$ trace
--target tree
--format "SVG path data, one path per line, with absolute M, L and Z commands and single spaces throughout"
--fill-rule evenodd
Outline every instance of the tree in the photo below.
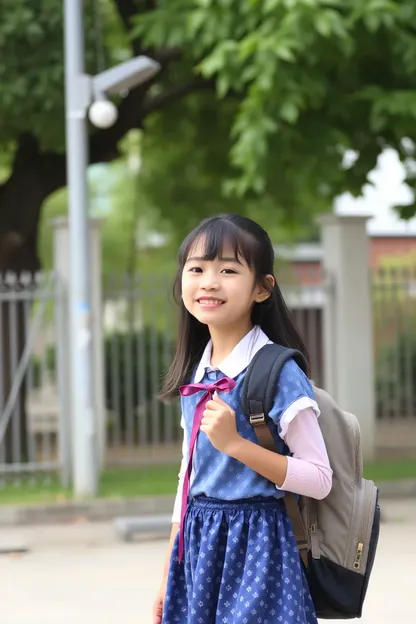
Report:
M 119 156 L 119 142 L 132 129 L 143 129 L 145 142 L 143 150 L 145 182 L 149 197 L 170 186 L 171 192 L 163 207 L 164 215 L 184 228 L 199 216 L 228 206 L 253 210 L 268 222 L 275 213 L 280 221 L 305 222 L 313 212 L 329 208 L 334 197 L 346 189 L 358 195 L 383 148 L 395 148 L 407 168 L 407 182 L 413 190 L 416 184 L 416 171 L 412 164 L 414 154 L 416 47 L 416 4 L 409 0 L 173 0 L 92 0 L 86 4 L 87 70 L 92 73 L 131 55 L 146 54 L 160 61 L 162 70 L 156 78 L 136 88 L 118 101 L 119 119 L 113 127 L 104 131 L 89 131 L 90 163 L 109 163 Z M 40 267 L 37 245 L 41 210 L 47 198 L 66 185 L 63 94 L 62 3 L 57 0 L 1 0 L 0 21 L 0 273 L 34 271 Z M 180 147 L 183 138 L 177 129 L 186 128 L 186 139 L 175 160 L 175 146 L 168 145 L 162 129 L 169 129 L 169 136 Z M 6 359 L 10 332 L 5 321 L 1 327 L 2 357 Z M 189 187 L 195 199 L 184 205 L 182 190 Z M 406 219 L 415 213 L 415 205 L 399 208 Z M 352 150 L 357 158 L 345 166 L 345 150 Z M 156 167 L 155 153 L 170 152 Z M 18 354 L 24 346 L 20 330 Z
M 100 219 L 102 277 L 105 283 L 111 281 L 116 288 L 121 287 L 123 278 L 133 278 L 136 273 L 154 274 L 159 273 L 173 274 L 175 266 L 175 253 L 172 249 L 171 240 L 171 229 L 166 221 L 161 218 L 160 212 L 150 205 L 141 187 L 139 172 L 140 148 L 140 137 L 137 132 L 130 132 L 120 145 L 121 157 L 109 164 L 95 166 L 90 168 L 89 175 L 90 217 Z M 53 220 L 62 217 L 67 217 L 67 189 L 59 190 L 46 200 L 42 213 L 39 234 L 39 255 L 42 266 L 47 272 L 53 269 Z
M 407 182 L 413 191 L 416 181 L 415 168 L 411 166 L 414 154 L 416 43 L 416 7 L 412 1 L 312 0 L 277 0 L 242 2 L 238 0 L 178 0 L 158 3 L 158 10 L 137 17 L 136 31 L 148 45 L 180 44 L 198 62 L 198 71 L 207 79 L 215 80 L 224 135 L 229 149 L 231 170 L 223 181 L 226 190 L 240 197 L 251 191 L 273 197 L 275 208 L 287 214 L 299 209 L 301 216 L 316 209 L 328 209 L 335 196 L 347 190 L 358 196 L 382 150 L 389 146 L 397 150 L 407 170 Z M 397 207 L 403 219 L 415 214 L 415 205 Z M 347 166 L 345 155 L 350 149 L 356 154 Z M 156 141 L 153 128 L 148 140 Z M 229 111 L 229 121 L 224 120 L 224 111 Z M 209 139 L 205 130 L 204 149 Z
M 230 151 L 230 175 L 217 177 L 218 187 L 241 196 L 252 192 L 273 198 L 274 204 L 289 216 L 295 209 L 305 214 L 310 206 L 328 207 L 333 197 L 346 189 L 358 194 L 382 149 L 389 145 L 398 151 L 404 163 L 412 156 L 415 112 L 413 83 L 416 66 L 416 7 L 411 0 L 366 2 L 359 0 L 280 0 L 242 2 L 238 0 L 136 0 L 97 0 L 101 18 L 99 29 L 92 10 L 87 11 L 87 64 L 89 71 L 97 71 L 97 51 L 104 49 L 107 65 L 126 55 L 145 53 L 157 58 L 163 67 L 158 78 L 137 88 L 119 102 L 120 118 L 111 130 L 90 132 L 91 163 L 108 162 L 117 157 L 119 140 L 132 128 L 155 129 L 178 116 L 181 109 L 174 104 L 181 101 L 187 114 L 192 98 L 195 115 L 203 125 L 199 105 L 210 101 L 224 134 L 224 144 Z M 0 18 L 0 73 L 2 97 L 0 101 L 0 137 L 3 164 L 9 172 L 0 188 L 0 270 L 36 269 L 39 265 L 36 248 L 39 218 L 44 200 L 65 183 L 61 2 L 54 0 L 34 3 L 29 0 L 3 0 Z M 347 170 L 341 166 L 347 149 L 357 152 L 357 159 Z M 199 150 L 209 149 L 209 136 L 197 129 L 194 139 L 204 138 Z M 407 181 L 413 189 L 416 177 L 409 166 Z M 406 218 L 415 211 L 413 206 L 401 210 Z M 208 172 L 216 163 L 205 163 Z M 220 100 L 211 98 L 215 88 Z M 204 92 L 198 99 L 192 94 Z

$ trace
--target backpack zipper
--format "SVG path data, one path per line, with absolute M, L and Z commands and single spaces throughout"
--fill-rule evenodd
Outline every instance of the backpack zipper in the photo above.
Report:
M 317 525 L 317 520 L 316 513 L 315 502 L 312 502 L 309 511 L 308 517 L 309 533 L 311 553 L 314 559 L 320 559 L 320 543 L 318 530 Z
M 310 535 L 311 553 L 313 558 L 315 559 L 319 559 L 320 557 L 320 545 L 318 532 L 316 524 L 312 524 L 310 527 L 309 531 Z

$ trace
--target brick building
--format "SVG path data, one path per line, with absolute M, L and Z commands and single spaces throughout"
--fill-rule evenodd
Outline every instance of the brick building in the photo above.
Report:
M 275 250 L 277 262 L 277 275 L 281 275 L 282 279 L 286 279 L 298 284 L 307 285 L 319 284 L 322 280 L 321 266 L 323 249 L 319 243 L 303 243 L 291 247 L 287 246 L 276 246 Z M 415 258 L 416 265 L 416 234 L 402 235 L 395 234 L 391 235 L 379 235 L 371 234 L 370 239 L 370 265 L 372 269 L 380 268 L 386 260 L 393 259 L 406 261 L 410 256 Z

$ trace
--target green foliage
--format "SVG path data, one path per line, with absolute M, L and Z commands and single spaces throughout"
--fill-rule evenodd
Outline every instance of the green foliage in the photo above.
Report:
M 1 86 L 0 109 L 0 141 L 5 152 L 12 153 L 14 141 L 24 132 L 31 132 L 39 141 L 41 148 L 62 150 L 64 146 L 64 98 L 63 3 L 56 0 L 44 0 L 37 2 L 30 0 L 2 0 L 0 8 L 0 81 Z M 108 56 L 107 61 L 111 63 L 114 58 L 123 48 L 123 40 L 121 28 L 116 16 L 113 3 L 108 0 L 100 0 L 103 42 L 117 47 L 114 55 L 107 44 Z M 92 2 L 85 2 L 86 71 L 97 72 L 97 36 Z
M 296 179 L 280 161 L 283 157 L 276 148 L 275 158 L 270 160 L 269 180 L 267 189 L 259 195 L 250 190 L 242 197 L 224 192 L 227 182 L 234 173 L 227 156 L 233 144 L 228 132 L 239 102 L 232 100 L 225 100 L 219 105 L 214 93 L 205 93 L 191 95 L 184 101 L 170 107 L 168 114 L 163 111 L 149 119 L 142 141 L 143 168 L 140 174 L 140 188 L 144 196 L 174 228 L 175 240 L 178 244 L 184 235 L 204 217 L 223 212 L 237 212 L 255 218 L 267 229 L 275 242 L 282 242 L 307 235 L 312 228 L 314 215 L 328 209 L 328 200 L 313 201 L 308 188 L 302 185 L 301 172 Z
M 161 224 L 163 232 L 175 229 L 174 243 L 204 215 L 233 210 L 253 216 L 269 228 L 275 240 L 308 235 L 315 215 L 331 208 L 334 197 L 346 190 L 359 195 L 382 150 L 389 146 L 397 150 L 406 167 L 408 184 L 413 190 L 416 185 L 416 169 L 412 165 L 416 122 L 416 4 L 411 0 L 198 0 L 161 0 L 157 3 L 138 2 L 133 31 L 129 33 L 118 12 L 129 10 L 123 0 L 97 0 L 101 15 L 98 25 L 93 1 L 85 2 L 86 71 L 94 73 L 132 55 L 132 41 L 138 50 L 170 59 L 137 106 L 137 122 L 121 120 L 126 133 L 134 126 L 144 126 L 142 147 L 143 169 L 139 185 L 117 174 L 110 184 L 122 209 L 111 209 L 107 216 L 117 236 L 105 231 L 104 238 L 114 265 L 128 267 L 132 264 L 131 232 L 137 219 L 143 228 Z M 63 151 L 64 141 L 64 85 L 62 3 L 55 0 L 3 0 L 0 9 L 0 179 L 7 178 L 18 139 L 26 131 L 37 137 L 41 150 Z M 353 165 L 344 167 L 345 150 L 354 150 L 358 156 Z M 416 206 L 397 207 L 404 219 L 413 216 Z M 56 202 L 64 207 L 64 194 Z M 110 152 L 116 157 L 116 144 Z
M 122 157 L 113 163 L 91 167 L 89 173 L 90 216 L 101 220 L 102 262 L 102 272 L 104 280 L 125 275 L 133 275 L 138 272 L 147 274 L 156 270 L 159 274 L 172 274 L 174 270 L 175 255 L 170 247 L 154 248 L 145 245 L 152 232 L 157 232 L 169 239 L 170 225 L 167 219 L 163 220 L 158 210 L 151 206 L 143 191 L 138 172 L 129 163 L 130 159 L 137 154 L 137 139 L 127 138 L 121 147 Z M 47 270 L 53 269 L 53 220 L 67 215 L 68 195 L 66 189 L 61 189 L 47 199 L 42 212 L 39 233 L 39 250 L 43 267 Z
M 252 191 L 263 197 L 268 195 L 289 214 L 295 209 L 306 211 L 305 202 L 312 212 L 316 206 L 328 208 L 335 196 L 346 190 L 359 195 L 381 152 L 387 145 L 397 149 L 403 161 L 413 156 L 413 145 L 408 142 L 406 150 L 401 139 L 414 137 L 416 106 L 414 79 L 416 68 L 416 5 L 411 1 L 377 0 L 365 2 L 360 0 L 177 0 L 158 2 L 158 9 L 137 17 L 135 33 L 149 45 L 182 45 L 187 59 L 196 59 L 198 72 L 206 78 L 215 80 L 222 120 L 225 146 L 228 141 L 231 169 L 227 171 L 226 190 L 239 198 Z M 345 150 L 354 149 L 359 157 L 348 170 L 343 165 Z M 416 212 L 412 206 L 398 208 L 406 219 Z M 413 189 L 416 175 L 409 170 L 407 181 Z

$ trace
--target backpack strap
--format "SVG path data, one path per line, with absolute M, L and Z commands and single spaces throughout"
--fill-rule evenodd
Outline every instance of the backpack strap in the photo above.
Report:
M 276 443 L 268 426 L 267 419 L 275 398 L 281 371 L 287 361 L 294 359 L 301 369 L 307 374 L 307 364 L 303 355 L 299 351 L 275 344 L 269 344 L 260 349 L 253 358 L 247 370 L 242 390 L 242 402 L 243 408 L 255 432 L 261 446 L 274 452 L 279 453 Z M 307 566 L 308 541 L 296 495 L 285 492 L 284 501 L 287 512 L 291 520 L 298 549 L 303 563 Z

